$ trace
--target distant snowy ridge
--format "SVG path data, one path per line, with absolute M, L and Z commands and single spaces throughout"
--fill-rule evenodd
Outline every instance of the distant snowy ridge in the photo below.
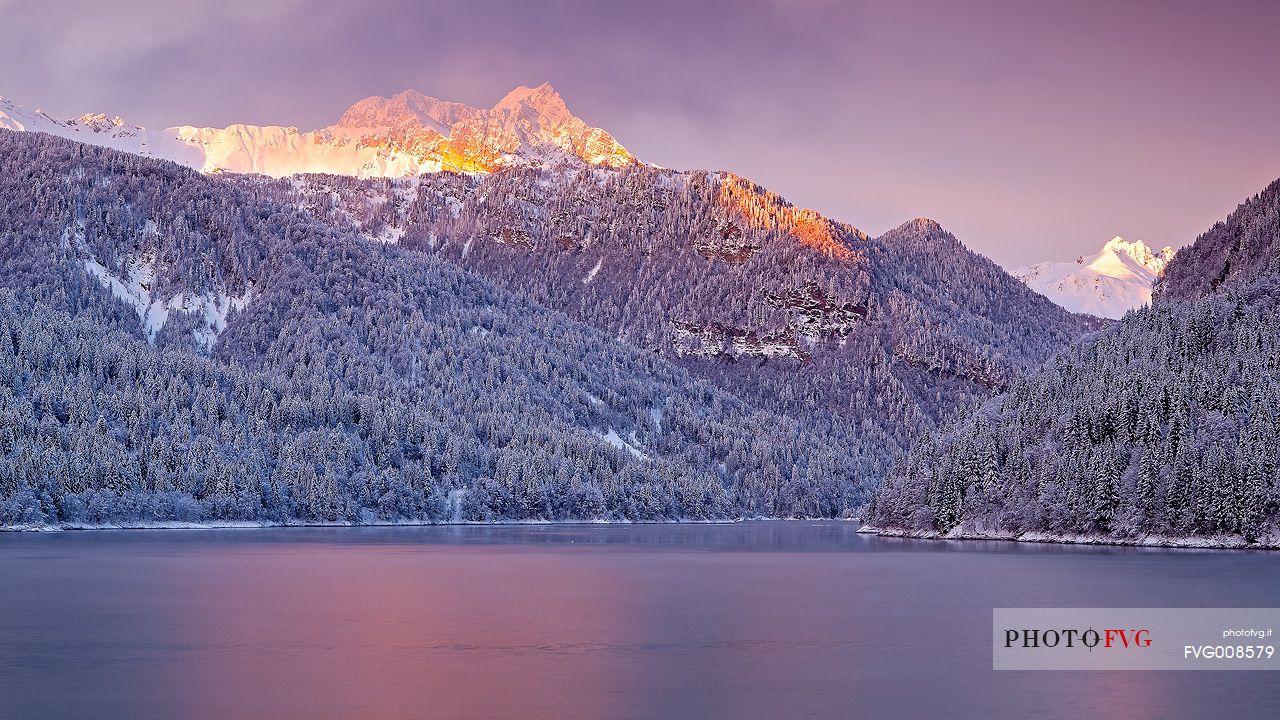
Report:
M 92 113 L 69 119 L 57 119 L 38 109 L 30 110 L 0 95 L 0 129 L 22 132 L 42 132 L 76 141 L 145 156 L 171 160 L 180 164 L 200 168 L 204 162 L 204 155 L 200 149 L 188 145 L 179 138 L 176 130 L 151 131 L 136 125 L 130 125 L 121 118 Z
M 1140 241 L 1129 242 L 1118 236 L 1106 243 L 1097 254 L 1077 258 L 1074 262 L 1043 262 L 1016 270 L 1012 274 L 1031 288 L 1072 312 L 1086 313 L 1101 317 L 1118 319 L 1128 311 L 1150 303 L 1153 283 L 1174 255 L 1174 249 L 1166 246 L 1157 253 Z
M 236 124 L 223 128 L 180 126 L 154 132 L 101 114 L 90 114 L 63 121 L 0 97 L 0 129 L 48 133 L 69 139 L 151 157 L 166 159 L 206 172 L 257 173 L 277 177 L 306 173 L 324 173 L 360 177 L 400 177 L 445 171 L 488 173 L 508 166 L 577 163 L 620 168 L 638 161 L 607 132 L 590 126 L 570 112 L 560 95 L 547 83 L 536 88 L 518 87 L 488 110 L 407 91 L 390 98 L 369 97 L 351 106 L 337 123 L 326 128 L 305 132 L 295 127 Z

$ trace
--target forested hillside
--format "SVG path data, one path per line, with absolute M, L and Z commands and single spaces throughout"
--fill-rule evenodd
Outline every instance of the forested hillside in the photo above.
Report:
M 1199 237 L 1195 243 L 1180 250 L 1176 260 L 1157 281 L 1155 288 L 1156 296 L 1189 300 L 1205 296 L 1232 285 L 1246 283 L 1261 275 L 1280 272 L 1280 188 L 1279 179 L 1258 194 L 1242 203 L 1232 214 Z
M 276 522 L 462 519 L 694 519 L 761 515 L 836 516 L 861 502 L 877 466 L 852 431 L 834 423 L 819 431 L 737 399 L 662 359 L 495 287 L 444 262 L 333 229 L 277 197 L 275 190 L 198 174 L 178 166 L 34 134 L 0 133 L 0 328 L 0 523 L 258 519 Z
M 1280 540 L 1280 306 L 1280 274 L 1276 273 L 1277 185 L 1273 185 L 1174 257 L 1157 301 L 1075 347 L 964 418 L 924 438 L 897 466 L 874 502 L 873 522 L 884 528 L 907 531 L 1006 536 L 1043 532 L 1055 536 L 1088 535 L 1130 540 L 1145 537 L 1219 536 L 1274 543 Z
M 168 511 L 139 509 L 162 495 L 199 518 L 334 521 L 417 519 L 688 519 L 757 516 L 840 516 L 861 507 L 914 436 L 1003 388 L 1093 326 L 1031 291 L 929 220 L 914 220 L 878 238 L 798 207 L 738 176 L 649 167 L 522 166 L 487 175 L 439 174 L 396 180 L 201 174 L 172 164 L 32 133 L 0 133 L 0 284 L 14 293 L 6 299 L 13 363 L 4 407 L 15 419 L 0 476 L 0 497 L 18 498 L 7 516 L 71 522 L 158 518 Z M 78 353 L 64 361 L 44 354 L 52 347 Z M 82 517 L 76 503 L 103 509 Z
M 877 479 L 911 439 L 950 413 L 984 399 L 1095 326 L 1033 292 L 930 220 L 913 220 L 879 238 L 791 204 L 775 194 L 731 173 L 679 172 L 640 165 L 614 170 L 595 168 L 518 169 L 480 177 L 442 174 L 393 181 L 311 176 L 272 181 L 244 176 L 238 181 L 254 188 L 273 187 L 328 223 L 459 265 L 539 304 L 559 310 L 629 344 L 652 351 L 761 408 L 787 415 L 820 434 L 845 425 L 855 426 L 881 463 Z

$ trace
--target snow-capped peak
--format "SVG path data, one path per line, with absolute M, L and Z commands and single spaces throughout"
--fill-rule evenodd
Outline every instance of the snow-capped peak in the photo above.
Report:
M 510 165 L 577 162 L 618 168 L 638 162 L 608 132 L 590 126 L 570 112 L 563 99 L 548 82 L 533 88 L 518 86 L 488 110 L 439 99 L 409 89 L 391 97 L 370 97 L 353 104 L 334 125 L 305 133 L 294 127 L 234 124 L 223 128 L 178 126 L 153 133 L 106 114 L 88 114 L 72 120 L 58 120 L 0 97 L 0 129 L 47 132 L 83 142 L 173 160 L 208 173 L 218 171 L 259 173 L 278 177 L 301 173 L 325 173 L 363 177 L 400 177 L 440 171 L 491 172 Z
M 1174 251 L 1172 247 L 1167 246 L 1156 252 L 1151 249 L 1140 240 L 1128 241 L 1121 236 L 1115 236 L 1104 245 L 1099 255 L 1104 255 L 1108 254 L 1125 257 L 1136 262 L 1148 271 L 1157 275 L 1162 271 L 1166 263 L 1172 258 Z
M 550 83 L 544 83 L 534 88 L 519 86 L 508 93 L 494 106 L 493 110 L 516 110 L 524 106 L 532 106 L 542 108 L 551 108 L 568 111 L 563 99 Z
M 1096 254 L 1078 257 L 1074 262 L 1045 262 L 1018 269 L 1013 274 L 1035 290 L 1068 310 L 1110 318 L 1120 318 L 1126 311 L 1150 303 L 1152 285 L 1174 254 L 1173 248 L 1167 246 L 1156 252 L 1139 240 L 1129 242 L 1119 235 L 1109 240 Z

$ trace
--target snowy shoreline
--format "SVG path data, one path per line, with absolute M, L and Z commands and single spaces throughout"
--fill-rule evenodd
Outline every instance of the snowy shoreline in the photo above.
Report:
M 1148 535 L 1132 538 L 1121 538 L 1099 535 L 1058 534 L 1042 532 L 1029 532 L 1018 535 L 974 532 L 958 528 L 946 533 L 896 528 L 880 528 L 864 524 L 858 531 L 883 537 L 943 541 L 997 541 L 1050 544 L 1196 549 L 1271 550 L 1280 550 L 1280 537 L 1272 536 L 1265 537 L 1254 543 L 1246 543 L 1243 536 L 1179 537 Z
M 157 521 L 117 524 L 12 525 L 0 527 L 0 533 L 35 532 L 48 533 L 89 531 L 281 529 L 288 528 L 338 528 L 459 527 L 626 525 L 730 525 L 751 522 L 826 522 L 859 523 L 855 518 L 788 518 L 754 517 L 705 520 L 672 520 L 654 521 L 600 520 L 412 521 L 365 523 L 336 522 L 328 523 L 277 523 L 253 521 L 231 521 L 209 522 Z M 1255 543 L 1247 543 L 1239 536 L 1199 537 L 1174 537 L 1150 535 L 1134 538 L 1119 538 L 1097 535 L 1065 535 L 1031 531 L 1020 535 L 971 532 L 958 528 L 948 533 L 894 528 L 881 528 L 861 523 L 856 532 L 888 538 L 940 541 L 996 541 L 1047 544 L 1189 549 L 1280 550 L 1280 537 L 1266 537 Z
M 752 522 L 857 522 L 853 520 L 837 518 L 788 518 L 754 517 L 701 520 L 670 520 L 648 521 L 588 519 L 582 520 L 427 521 L 396 521 L 369 523 L 336 522 L 322 523 L 297 522 L 279 523 L 256 521 L 220 521 L 210 522 L 154 521 L 131 523 L 88 524 L 78 523 L 47 525 L 16 525 L 0 526 L 0 533 L 38 532 L 45 533 L 91 531 L 152 530 L 216 530 L 239 529 L 333 528 L 450 527 L 557 526 L 606 525 L 728 525 Z

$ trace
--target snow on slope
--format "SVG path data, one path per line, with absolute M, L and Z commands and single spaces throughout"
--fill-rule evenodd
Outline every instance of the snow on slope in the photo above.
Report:
M 228 317 L 232 310 L 240 311 L 247 307 L 252 298 L 252 290 L 246 290 L 241 296 L 228 296 L 222 292 L 200 294 L 180 293 L 167 300 L 151 297 L 155 279 L 155 264 L 151 258 L 132 258 L 128 265 L 128 278 L 122 278 L 115 275 L 94 258 L 81 259 L 81 265 L 116 297 L 134 308 L 138 314 L 148 341 L 153 342 L 173 312 L 189 313 L 204 321 L 193 329 L 193 340 L 207 352 L 211 349 L 222 331 L 226 329 Z
M 594 435 L 620 450 L 626 450 L 635 458 L 641 460 L 646 460 L 650 457 L 639 449 L 639 444 L 633 432 L 629 434 L 630 443 L 622 438 L 611 426 L 607 434 L 603 434 L 597 431 L 593 431 Z
M 354 104 L 335 125 L 305 133 L 294 127 L 235 124 L 224 128 L 181 126 L 153 132 L 104 115 L 87 115 L 71 120 L 57 120 L 39 110 L 31 111 L 0 97 L 0 128 L 21 131 L 38 131 L 137 154 L 167 159 L 207 172 L 258 173 L 278 177 L 304 173 L 324 173 L 362 177 L 399 177 L 444 171 L 490 172 L 509 165 L 577 161 L 618 168 L 637 162 L 612 136 L 572 115 L 559 94 L 548 83 L 535 88 L 520 87 L 510 92 L 491 109 L 480 109 L 408 91 L 390 98 L 371 97 Z
M 1174 255 L 1174 250 L 1168 246 L 1156 253 L 1140 241 L 1129 242 L 1118 236 L 1105 244 L 1097 254 L 1077 258 L 1074 262 L 1043 262 L 1016 270 L 1012 274 L 1030 287 L 1068 310 L 1114 319 L 1122 317 L 1127 311 L 1150 303 L 1153 283 Z

